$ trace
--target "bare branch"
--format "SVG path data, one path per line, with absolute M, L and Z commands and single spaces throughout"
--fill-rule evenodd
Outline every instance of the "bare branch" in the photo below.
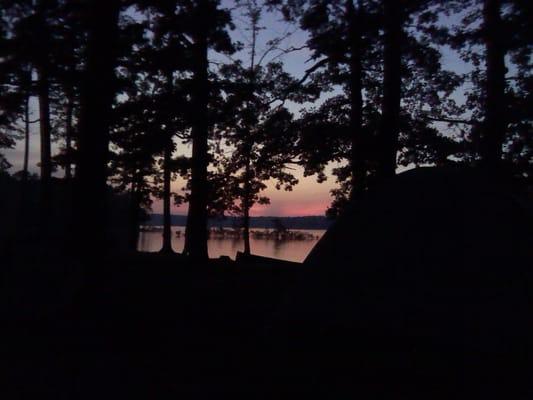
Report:
M 304 76 L 300 79 L 299 84 L 301 84 L 314 72 L 318 69 L 327 64 L 330 60 L 329 58 L 324 58 L 316 63 L 316 64 L 306 70 Z
M 292 46 L 288 48 L 284 49 L 279 47 L 276 47 L 272 50 L 277 50 L 280 52 L 275 56 L 269 61 L 271 62 L 283 56 L 284 55 L 289 54 L 293 52 L 300 51 L 308 47 L 307 45 L 302 45 L 304 46 L 296 47 Z
M 431 121 L 438 122 L 442 122 L 453 123 L 462 124 L 473 125 L 477 122 L 476 121 L 463 119 L 457 119 L 442 117 L 440 116 L 436 117 L 425 115 L 424 114 L 424 119 Z
M 26 121 L 26 119 L 22 117 L 22 119 L 21 117 L 22 122 L 26 123 L 26 122 L 30 124 L 36 123 L 40 121 L 40 119 L 39 118 L 34 120 Z

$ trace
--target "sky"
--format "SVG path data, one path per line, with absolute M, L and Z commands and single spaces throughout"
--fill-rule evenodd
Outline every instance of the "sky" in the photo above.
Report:
M 292 191 L 276 190 L 272 182 L 267 183 L 267 189 L 261 194 L 270 198 L 270 205 L 255 205 L 250 212 L 254 216 L 298 216 L 323 215 L 332 200 L 330 191 L 336 187 L 334 178 L 329 172 L 327 181 L 319 184 L 314 176 L 304 177 L 301 167 L 296 167 L 293 171 L 299 182 Z M 282 43 L 281 48 L 299 47 L 306 42 L 306 34 L 293 26 L 289 26 L 281 20 L 279 15 L 267 14 L 263 17 L 262 24 L 265 28 L 261 33 L 259 40 L 259 55 L 262 49 L 266 48 L 266 41 L 289 32 L 294 32 Z M 279 52 L 273 52 L 270 56 L 282 61 L 287 71 L 296 77 L 302 76 L 304 72 L 313 62 L 310 58 L 310 53 L 306 49 L 283 55 Z M 32 129 L 29 164 L 32 172 L 38 173 L 39 147 L 38 124 L 33 124 Z M 459 72 L 463 72 L 468 68 L 452 50 L 445 49 L 443 53 L 443 63 L 445 68 Z M 22 170 L 23 144 L 20 140 L 13 149 L 8 149 L 4 151 L 7 158 L 13 165 L 11 172 Z M 248 34 L 242 19 L 234 13 L 234 21 L 236 28 L 231 34 L 233 39 L 246 43 Z M 187 214 L 187 204 L 178 207 L 173 205 L 172 214 Z M 179 179 L 173 182 L 172 190 L 179 193 L 184 185 L 184 180 Z M 161 201 L 154 199 L 152 213 L 162 213 Z M 178 144 L 178 153 L 183 154 L 190 153 L 190 147 L 183 144 Z M 211 59 L 219 61 L 228 61 L 226 57 L 215 54 L 210 54 Z M 302 105 L 288 104 L 290 111 L 297 114 Z M 235 3 L 231 0 L 224 0 L 223 5 L 230 8 Z M 58 148 L 58 143 L 54 143 L 52 147 L 55 153 Z M 242 52 L 233 57 L 247 57 Z M 58 171 L 56 175 L 61 176 L 63 171 Z M 35 103 L 32 112 L 36 113 Z

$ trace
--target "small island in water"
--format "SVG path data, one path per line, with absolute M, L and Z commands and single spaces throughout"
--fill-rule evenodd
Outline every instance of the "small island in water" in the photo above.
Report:
M 249 231 L 252 239 L 262 240 L 291 241 L 317 240 L 321 237 L 312 231 L 322 231 L 327 229 L 332 221 L 325 217 L 321 216 L 304 216 L 300 217 L 252 217 L 250 223 L 251 228 L 256 228 Z M 230 216 L 231 217 L 213 218 L 209 220 L 208 235 L 208 239 L 229 239 L 236 240 L 243 239 L 244 231 L 243 231 L 241 218 Z M 140 227 L 140 232 L 163 232 L 162 217 L 160 214 L 152 214 L 146 224 Z M 184 227 L 186 221 L 182 215 L 172 215 L 172 226 Z M 185 235 L 183 228 L 175 231 L 176 237 L 181 237 Z

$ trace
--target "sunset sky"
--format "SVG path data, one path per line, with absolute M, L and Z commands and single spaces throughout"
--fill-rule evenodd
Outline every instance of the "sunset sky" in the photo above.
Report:
M 262 206 L 257 205 L 252 208 L 252 215 L 259 216 L 296 216 L 323 215 L 331 201 L 330 190 L 335 187 L 335 178 L 328 174 L 328 181 L 318 184 L 315 177 L 304 177 L 302 168 L 296 168 L 294 172 L 300 183 L 290 192 L 276 190 L 271 182 L 263 194 L 271 198 L 271 204 Z M 259 41 L 260 47 L 265 48 L 266 41 L 276 36 L 292 32 L 284 43 L 283 48 L 298 47 L 302 46 L 306 40 L 306 34 L 293 26 L 289 26 L 279 20 L 279 16 L 267 15 L 263 19 L 262 24 L 267 28 L 261 31 L 262 36 Z M 313 64 L 308 51 L 304 49 L 281 56 L 277 58 L 283 61 L 288 72 L 297 77 L 303 75 L 304 71 Z M 30 170 L 38 174 L 39 148 L 38 124 L 33 124 L 31 139 Z M 468 65 L 464 64 L 454 52 L 444 48 L 443 63 L 448 69 L 458 72 L 463 72 L 468 69 Z M 11 172 L 22 170 L 23 145 L 20 140 L 14 149 L 8 149 L 4 152 L 7 158 L 13 165 Z M 237 28 L 232 34 L 234 39 L 246 43 L 246 30 L 243 25 L 242 19 L 233 17 Z M 172 212 L 176 214 L 186 214 L 188 206 L 184 205 L 180 207 L 173 206 Z M 303 105 L 289 104 L 290 111 L 297 115 L 301 107 L 308 107 L 313 105 Z M 155 200 L 153 206 L 153 213 L 162 213 L 162 205 L 159 200 Z M 184 185 L 183 180 L 178 180 L 173 183 L 173 190 L 178 193 Z M 186 145 L 178 145 L 178 153 L 185 154 L 190 152 Z M 212 53 L 210 57 L 219 61 L 230 61 L 223 56 Z M 33 105 L 33 114 L 36 115 L 37 105 L 34 98 Z M 225 6 L 230 6 L 232 1 L 222 1 Z M 54 143 L 53 151 L 57 152 L 58 143 Z M 233 57 L 246 57 L 245 52 Z M 63 171 L 58 171 L 57 175 L 61 176 Z M 457 93 L 458 97 L 462 97 L 462 93 Z

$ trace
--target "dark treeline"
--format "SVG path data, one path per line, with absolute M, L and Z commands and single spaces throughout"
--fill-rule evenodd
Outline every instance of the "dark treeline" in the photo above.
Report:
M 246 253 L 250 253 L 249 234 L 251 207 L 270 202 L 262 193 L 269 180 L 277 189 L 290 190 L 298 183 L 293 168 L 303 168 L 305 175 L 316 175 L 318 183 L 329 178 L 325 168 L 332 165 L 338 185 L 328 215 L 334 217 L 359 193 L 393 176 L 400 166 L 456 164 L 480 165 L 495 174 L 505 173 L 531 183 L 533 153 L 531 93 L 532 3 L 527 0 L 290 0 L 236 0 L 230 9 L 219 0 L 86 0 L 3 0 L 0 9 L 0 148 L 9 148 L 24 140 L 23 170 L 13 174 L 23 192 L 29 177 L 30 127 L 39 126 L 41 230 L 47 231 L 52 209 L 68 209 L 69 229 L 75 236 L 88 235 L 95 239 L 88 249 L 78 240 L 76 250 L 98 255 L 110 250 L 110 192 L 128 195 L 129 247 L 135 248 L 139 225 L 154 198 L 162 199 L 164 207 L 163 252 L 171 252 L 171 204 L 189 203 L 184 253 L 194 259 L 206 259 L 208 218 L 226 215 L 241 217 Z M 280 58 L 300 51 L 309 52 L 308 67 L 302 76 L 292 76 Z M 308 40 L 301 47 L 285 45 L 289 34 L 279 34 L 266 22 L 282 18 L 289 31 L 303 30 Z M 466 65 L 463 72 L 447 70 L 442 58 L 454 50 Z M 54 204 L 58 184 L 70 186 L 69 206 Z M 173 193 L 171 183 L 180 175 L 187 183 L 182 193 Z M 11 165 L 0 153 L 0 173 L 7 175 Z M 242 43 L 234 39 L 235 23 L 246 36 Z M 63 169 L 62 179 L 52 177 L 57 169 Z

